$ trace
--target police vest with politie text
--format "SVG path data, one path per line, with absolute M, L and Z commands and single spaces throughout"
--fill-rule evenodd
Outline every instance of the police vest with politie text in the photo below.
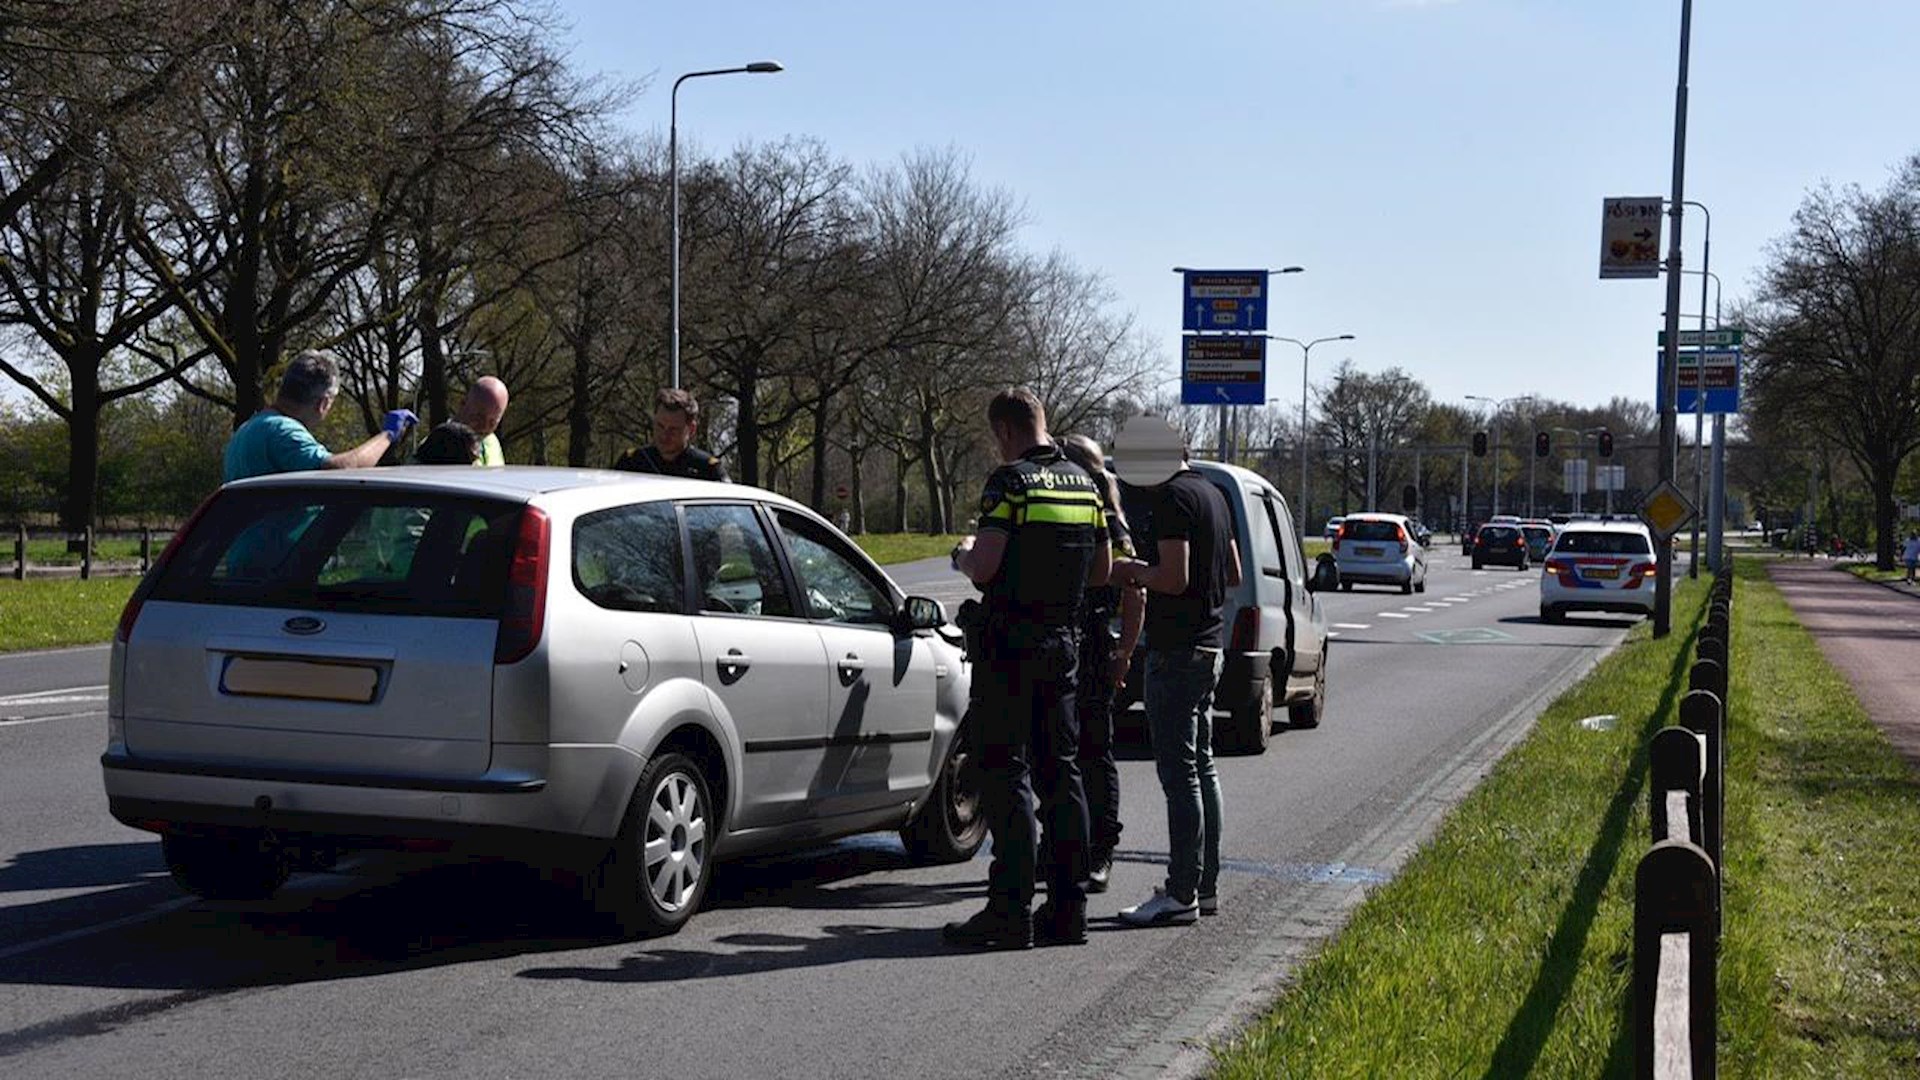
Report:
M 982 591 L 989 621 L 1052 628 L 1074 627 L 1085 598 L 1086 578 L 1098 544 L 1108 543 L 1103 503 L 1092 479 L 1053 445 L 1044 444 L 1029 450 L 1014 462 L 1000 467 L 989 477 L 981 499 L 979 531 L 998 530 L 1009 534 L 1000 570 Z

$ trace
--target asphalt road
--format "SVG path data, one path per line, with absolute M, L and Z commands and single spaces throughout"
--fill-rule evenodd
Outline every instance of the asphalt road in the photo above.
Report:
M 1604 618 L 1539 625 L 1535 574 L 1471 569 L 1439 547 L 1424 597 L 1370 589 L 1323 596 L 1335 630 L 1328 711 L 1319 730 L 1280 732 L 1265 756 L 1221 759 L 1227 818 L 1221 914 L 1189 929 L 1123 930 L 1113 915 L 1159 882 L 1165 857 L 1164 807 L 1145 750 L 1132 747 L 1122 764 L 1124 834 L 1112 892 L 1093 898 L 1094 933 L 1088 947 L 977 955 L 945 950 L 937 928 L 981 903 L 985 863 L 915 869 L 891 836 L 866 836 L 789 856 L 721 866 L 705 909 L 679 936 L 622 943 L 589 935 L 563 889 L 513 865 L 369 858 L 296 879 L 268 904 L 215 904 L 184 899 L 166 879 L 155 841 L 108 818 L 96 763 L 104 738 L 104 648 L 0 658 L 0 985 L 0 1073 L 13 1077 L 270 1075 L 300 1072 L 339 1076 L 938 1077 L 1155 1075 L 1202 1061 L 1187 1043 L 1253 1008 L 1297 958 L 1333 931 L 1369 886 L 1386 879 L 1547 703 L 1617 641 L 1631 620 Z M 968 588 L 936 560 L 895 568 L 907 589 L 957 601 Z

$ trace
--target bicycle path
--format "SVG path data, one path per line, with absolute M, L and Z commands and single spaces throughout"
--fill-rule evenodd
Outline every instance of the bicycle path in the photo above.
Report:
M 1846 677 L 1870 717 L 1897 750 L 1914 766 L 1920 769 L 1920 604 L 1911 593 L 1862 580 L 1821 561 L 1781 560 L 1769 564 L 1769 574 L 1802 624 L 1808 629 L 1829 661 Z

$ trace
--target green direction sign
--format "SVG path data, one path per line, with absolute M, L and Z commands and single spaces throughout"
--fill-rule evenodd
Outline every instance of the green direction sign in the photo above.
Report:
M 1703 331 L 1696 329 L 1679 331 L 1679 346 L 1684 347 L 1700 347 L 1704 344 L 1707 348 L 1740 348 L 1744 342 L 1744 328 L 1730 328 Z M 1666 346 L 1666 334 L 1664 330 L 1657 333 L 1657 344 L 1661 347 Z
M 1514 640 L 1511 634 L 1493 628 L 1463 628 L 1459 629 L 1422 632 L 1416 636 L 1429 643 L 1440 645 L 1468 645 L 1501 643 Z

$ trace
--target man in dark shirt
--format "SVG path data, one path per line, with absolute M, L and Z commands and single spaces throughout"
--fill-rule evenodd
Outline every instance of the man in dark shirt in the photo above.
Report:
M 1042 404 L 1032 392 L 1020 387 L 999 393 L 988 408 L 988 422 L 1003 465 L 990 476 L 981 499 L 979 535 L 962 541 L 954 551 L 954 565 L 982 590 L 986 621 L 981 656 L 972 667 L 976 701 L 968 716 L 981 757 L 983 810 L 994 840 L 987 906 L 971 919 L 947 925 L 942 933 L 951 944 L 987 948 L 1027 948 L 1035 942 L 1078 945 L 1086 941 L 1085 890 L 1089 819 L 1077 760 L 1079 737 L 1075 705 L 1078 626 L 1087 585 L 1105 583 L 1111 559 L 1101 503 L 1091 478 L 1049 441 Z M 1034 806 L 1037 785 L 1046 828 L 1048 901 L 1030 919 L 1029 910 L 1036 882 L 1039 821 Z
M 1168 806 L 1170 858 L 1167 880 L 1145 902 L 1119 912 L 1124 922 L 1139 926 L 1194 922 L 1199 914 L 1216 911 L 1222 812 L 1219 785 L 1211 754 L 1211 705 L 1222 662 L 1225 590 L 1241 583 L 1240 559 L 1226 496 L 1185 463 L 1154 492 L 1151 515 L 1155 563 L 1124 559 L 1113 567 L 1112 580 L 1120 585 L 1141 585 L 1147 589 L 1145 704 L 1158 775 Z
M 692 394 L 680 388 L 666 388 L 657 392 L 652 422 L 653 440 L 650 445 L 634 447 L 621 456 L 614 465 L 615 469 L 721 482 L 731 482 L 724 466 L 716 456 L 692 446 L 691 442 L 698 428 L 699 404 Z

